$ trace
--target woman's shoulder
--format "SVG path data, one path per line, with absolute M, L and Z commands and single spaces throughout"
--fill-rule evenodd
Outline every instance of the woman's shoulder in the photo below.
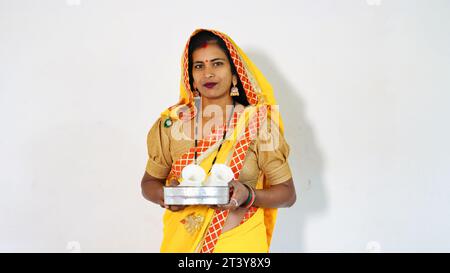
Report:
M 280 149 L 284 150 L 285 149 L 289 149 L 289 146 L 285 137 L 279 121 L 275 121 L 271 118 L 267 118 L 260 126 L 257 135 L 255 139 L 255 148 L 259 151 L 275 151 Z
M 170 133 L 170 126 L 171 128 L 173 122 L 168 118 L 161 116 L 160 116 L 155 119 L 154 119 L 148 134 L 151 135 L 155 136 L 158 135 L 158 136 L 165 135 L 169 135 Z

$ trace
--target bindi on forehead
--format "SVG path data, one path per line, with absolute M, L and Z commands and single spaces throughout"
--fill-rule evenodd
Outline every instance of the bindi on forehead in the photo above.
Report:
M 205 42 L 201 44 L 201 48 L 207 48 L 208 46 L 208 42 Z
M 217 60 L 221 60 L 223 61 L 227 60 L 225 55 L 219 48 L 215 49 L 214 46 L 215 44 L 211 42 L 204 42 L 199 45 L 202 50 L 197 51 L 196 49 L 192 55 L 194 60 L 193 63 L 206 63 L 213 62 Z M 203 51 L 203 49 L 207 48 L 209 45 L 209 50 L 207 51 Z M 211 58 L 209 59 L 205 59 L 209 57 Z M 202 60 L 201 61 L 202 58 L 206 58 Z

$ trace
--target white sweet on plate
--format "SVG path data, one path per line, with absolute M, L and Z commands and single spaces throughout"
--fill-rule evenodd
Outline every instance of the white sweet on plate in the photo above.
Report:
M 233 179 L 234 175 L 232 169 L 228 166 L 224 164 L 214 164 L 211 170 L 211 174 L 210 175 L 205 183 L 205 186 L 228 186 L 228 183 Z
M 180 185 L 181 186 L 202 186 L 202 182 L 205 180 L 206 174 L 203 168 L 198 165 L 194 164 L 189 164 L 183 168 L 181 176 L 182 176 L 182 181 Z

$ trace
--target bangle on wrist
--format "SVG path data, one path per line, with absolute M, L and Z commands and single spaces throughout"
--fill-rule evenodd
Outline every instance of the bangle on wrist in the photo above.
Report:
M 240 205 L 242 207 L 244 207 L 248 205 L 251 200 L 251 191 L 249 186 L 245 184 L 243 184 L 246 188 L 248 191 L 248 196 L 245 202 Z
M 245 184 L 244 185 L 247 189 L 249 194 L 247 199 L 241 206 L 245 208 L 250 208 L 253 204 L 255 200 L 256 195 L 252 187 L 249 186 Z
M 245 208 L 249 208 L 253 206 L 254 203 L 256 198 L 256 194 L 254 189 L 250 187 L 251 191 L 251 195 L 252 197 L 250 202 L 248 202 L 250 203 L 246 205 Z

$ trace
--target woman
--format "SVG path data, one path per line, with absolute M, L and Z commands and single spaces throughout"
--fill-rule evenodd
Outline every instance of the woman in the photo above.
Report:
M 277 208 L 292 206 L 296 200 L 296 193 L 287 159 L 289 147 L 283 136 L 283 126 L 275 104 L 272 88 L 263 75 L 231 38 L 225 34 L 214 30 L 198 29 L 193 32 L 186 45 L 182 60 L 182 74 L 179 103 L 165 110 L 151 128 L 147 140 L 149 158 L 141 185 L 143 196 L 148 200 L 158 204 L 166 209 L 163 219 L 164 227 L 161 252 L 268 252 L 276 217 Z M 171 206 L 164 204 L 163 186 L 177 186 L 183 168 L 189 164 L 197 164 L 208 173 L 213 165 L 218 163 L 230 166 L 234 174 L 234 180 L 229 183 L 232 190 L 229 204 L 218 206 Z

